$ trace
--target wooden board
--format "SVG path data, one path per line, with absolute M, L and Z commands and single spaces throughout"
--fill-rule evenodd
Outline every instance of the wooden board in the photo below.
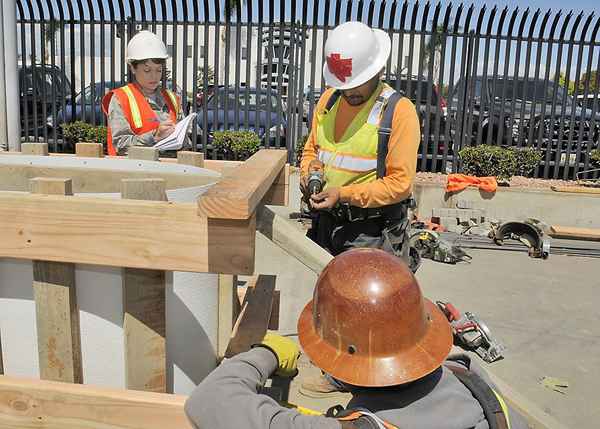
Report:
M 22 154 L 27 155 L 35 155 L 48 156 L 48 143 L 22 143 L 21 148 Z
M 220 274 L 218 278 L 218 290 L 219 297 L 218 308 L 218 322 L 217 357 L 220 358 L 224 357 L 226 349 L 230 341 L 233 327 L 241 308 L 237 293 L 237 276 L 231 275 Z
M 319 275 L 325 267 L 334 257 L 307 237 L 304 231 L 294 224 L 278 215 L 270 208 L 266 206 L 261 206 L 257 212 L 257 229 L 261 233 L 275 244 L 305 265 L 314 272 Z
M 187 151 L 177 151 L 177 163 L 180 164 L 191 165 L 196 167 L 203 168 L 204 166 L 204 154 L 199 152 Z
M 83 383 L 83 378 L 81 355 L 81 346 L 79 316 L 79 310 L 77 304 L 75 280 L 75 265 L 71 263 L 64 263 L 33 260 L 33 289 L 36 308 L 36 320 L 40 375 L 42 379 L 75 383 Z M 31 180 L 31 188 L 33 193 L 48 195 L 72 195 L 71 179 L 36 178 Z
M 551 189 L 557 192 L 573 193 L 594 194 L 600 194 L 600 188 L 589 187 L 577 186 L 552 186 Z
M 113 389 L 91 386 L 0 376 L 0 428 L 5 429 L 83 429 L 193 429 L 184 412 L 185 396 Z
M 167 189 L 184 188 L 188 187 L 201 186 L 216 182 L 218 178 L 187 172 L 175 173 L 169 172 L 115 169 L 108 168 L 88 168 L 84 166 L 78 167 L 45 166 L 2 164 L 2 156 L 0 156 L 0 191 L 29 191 L 29 180 L 36 177 L 71 178 L 73 183 L 73 193 L 120 193 L 121 179 L 161 178 L 165 180 Z
M 138 146 L 130 146 L 128 149 L 128 158 L 131 159 L 151 161 L 159 161 L 159 150 L 152 147 Z
M 267 205 L 278 205 L 287 206 L 289 202 L 289 183 L 290 165 L 286 164 L 284 168 L 276 179 L 272 186 L 267 193 L 263 199 L 263 203 Z
M 0 375 L 4 374 L 3 362 L 2 351 L 2 346 L 1 335 L 1 331 L 0 333 Z
M 166 392 L 166 312 L 165 271 L 159 270 L 124 268 L 122 280 L 123 286 L 123 301 L 124 321 L 123 326 L 125 345 L 125 371 L 126 387 L 129 389 L 151 391 L 161 393 Z M 122 182 L 121 198 L 126 199 L 166 201 L 165 183 L 163 179 L 129 179 Z
M 243 164 L 236 168 L 234 172 L 224 178 L 206 192 L 198 201 L 200 213 L 210 218 L 223 219 L 247 219 L 252 216 L 257 207 L 267 192 L 280 174 L 286 163 L 287 152 L 282 150 L 260 150 Z
M 576 240 L 593 241 L 600 241 L 600 229 L 587 228 L 571 227 L 555 225 L 551 226 L 549 235 L 554 238 L 572 239 Z
M 77 143 L 75 151 L 76 151 L 76 156 L 81 157 L 90 157 L 99 158 L 104 157 L 104 149 L 102 143 Z
M 99 198 L 35 195 L 5 192 L 0 192 L 0 229 L 2 236 L 0 243 L 0 257 L 4 257 L 143 268 L 151 267 L 166 270 L 242 274 L 251 274 L 254 270 L 254 251 L 255 221 L 230 221 L 223 225 L 210 225 L 205 217 L 198 216 L 197 204 L 153 201 L 113 200 Z M 209 249 L 209 242 L 217 247 Z
M 252 344 L 256 344 L 262 340 L 267 330 L 270 318 L 275 287 L 276 277 L 271 275 L 259 275 L 254 288 L 248 288 L 243 306 L 225 354 L 226 357 L 230 357 L 242 352 L 249 350 Z

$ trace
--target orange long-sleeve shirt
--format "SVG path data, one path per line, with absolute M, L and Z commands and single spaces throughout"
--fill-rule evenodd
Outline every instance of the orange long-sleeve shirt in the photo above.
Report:
M 418 117 L 414 104 L 405 96 L 397 104 L 394 112 L 386 162 L 386 176 L 373 182 L 344 186 L 340 188 L 340 201 L 359 207 L 378 207 L 397 203 L 407 198 L 412 193 L 412 186 L 416 172 L 417 154 L 420 141 L 420 126 Z M 301 172 L 303 176 L 307 174 L 309 163 L 317 157 L 319 146 L 316 140 L 317 132 L 316 112 L 325 110 L 327 101 L 334 90 L 328 89 L 319 100 L 313 116 L 312 128 L 304 148 L 301 163 Z M 352 106 L 341 96 L 335 120 L 335 140 L 339 141 L 347 128 L 363 106 Z

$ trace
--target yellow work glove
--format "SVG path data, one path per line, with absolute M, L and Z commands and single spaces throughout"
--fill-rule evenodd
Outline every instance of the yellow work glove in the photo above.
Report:
M 278 359 L 278 368 L 275 373 L 277 375 L 283 377 L 294 377 L 297 373 L 297 362 L 300 355 L 300 351 L 298 346 L 295 342 L 288 338 L 283 336 L 271 333 L 267 333 L 260 344 L 255 344 L 254 347 L 258 346 L 265 347 L 272 351 Z

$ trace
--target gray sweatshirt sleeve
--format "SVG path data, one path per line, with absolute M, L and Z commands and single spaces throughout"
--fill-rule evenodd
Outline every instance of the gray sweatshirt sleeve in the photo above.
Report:
M 115 149 L 119 155 L 126 154 L 128 146 L 151 146 L 155 144 L 153 133 L 152 131 L 139 135 L 135 135 L 130 125 L 125 116 L 117 97 L 113 96 L 109 104 L 108 119 L 108 123 L 110 127 Z
M 231 429 L 235 428 L 254 429 L 340 429 L 341 425 L 337 420 L 320 416 L 309 416 L 300 414 L 295 410 L 283 407 L 270 397 L 258 393 L 259 388 L 263 386 L 269 376 L 277 368 L 277 360 L 273 353 L 265 348 L 257 347 L 224 362 L 201 382 L 186 401 L 185 408 L 186 415 L 195 429 Z

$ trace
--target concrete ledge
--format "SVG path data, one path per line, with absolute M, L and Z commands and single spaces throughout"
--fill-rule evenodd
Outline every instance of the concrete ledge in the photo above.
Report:
M 414 194 L 418 204 L 417 213 L 422 219 L 431 217 L 433 209 L 441 208 L 456 209 L 458 204 L 463 207 L 467 206 L 471 209 L 484 209 L 487 218 L 502 220 L 512 220 L 533 217 L 549 224 L 594 228 L 600 228 L 600 195 L 557 192 L 549 190 L 518 188 L 498 188 L 497 192 L 492 194 L 481 192 L 476 188 L 468 188 L 463 191 L 452 194 L 447 194 L 444 187 L 436 184 L 424 184 L 420 183 L 415 185 Z

